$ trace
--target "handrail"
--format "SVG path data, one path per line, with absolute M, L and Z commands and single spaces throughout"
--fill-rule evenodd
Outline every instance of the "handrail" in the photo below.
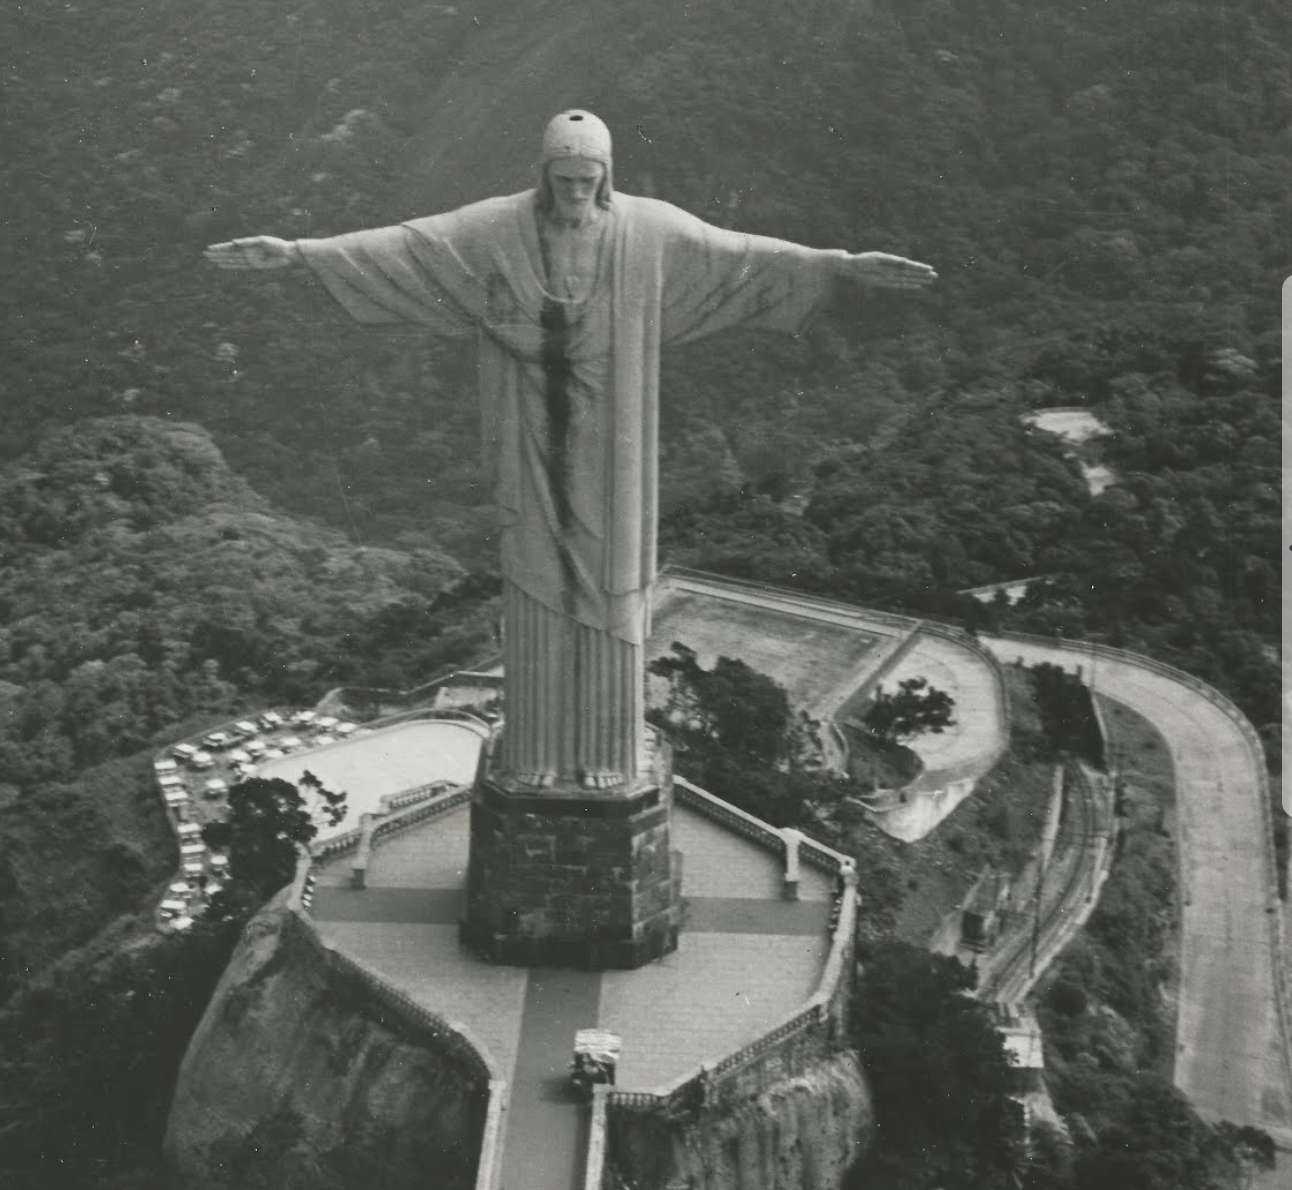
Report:
M 706 583 L 782 598 L 811 607 L 848 613 L 852 618 L 863 619 L 892 628 L 909 628 L 917 622 L 917 618 L 881 611 L 844 600 L 813 594 L 790 587 L 785 587 L 756 580 L 734 577 L 671 564 L 660 570 L 657 580 L 666 584 L 670 576 L 683 582 Z
M 489 1102 L 482 1137 L 475 1184 L 475 1190 L 497 1190 L 501 1177 L 503 1145 L 503 1121 L 509 1100 L 509 1085 L 504 1079 L 491 1079 L 489 1083 Z
M 592 1088 L 591 1116 L 584 1168 L 583 1190 L 602 1190 L 605 1177 L 606 1147 L 608 1124 L 608 1093 L 610 1088 L 603 1084 L 595 1084 Z
M 755 816 L 697 786 L 685 778 L 674 775 L 673 782 L 677 799 L 710 818 L 730 827 L 739 833 L 783 858 L 785 851 L 785 839 L 781 832 Z
M 350 697 L 375 698 L 384 697 L 393 702 L 411 703 L 425 698 L 458 680 L 473 680 L 482 685 L 501 686 L 501 680 L 497 675 L 484 671 L 483 666 L 501 663 L 501 654 L 491 654 L 477 662 L 481 669 L 452 669 L 421 685 L 407 690 L 399 690 L 394 688 L 355 685 L 334 687 L 326 692 L 318 701 L 317 706 L 337 704 L 345 705 Z

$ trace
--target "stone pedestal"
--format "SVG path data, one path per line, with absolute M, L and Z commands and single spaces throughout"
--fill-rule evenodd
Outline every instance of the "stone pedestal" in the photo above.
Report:
M 681 855 L 671 850 L 672 779 L 666 754 L 659 754 L 651 778 L 617 790 L 537 789 L 515 785 L 483 763 L 472 801 L 466 915 L 460 926 L 460 939 L 487 960 L 510 965 L 619 969 L 632 969 L 676 950 L 680 912 Z

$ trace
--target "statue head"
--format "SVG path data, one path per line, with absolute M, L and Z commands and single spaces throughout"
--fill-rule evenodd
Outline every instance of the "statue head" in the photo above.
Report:
M 572 217 L 579 203 L 595 201 L 597 207 L 604 209 L 610 207 L 613 191 L 611 137 L 608 127 L 592 113 L 579 109 L 573 109 L 561 113 L 550 121 L 543 135 L 537 201 L 540 211 Z M 592 197 L 583 197 L 589 178 L 592 183 Z

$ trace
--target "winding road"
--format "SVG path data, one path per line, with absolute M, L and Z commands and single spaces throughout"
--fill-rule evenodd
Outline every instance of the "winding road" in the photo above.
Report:
M 1071 670 L 1079 665 L 1091 687 L 1143 714 L 1163 734 L 1175 764 L 1182 902 L 1181 971 L 1175 1083 L 1205 1117 L 1261 1127 L 1285 1148 L 1292 1147 L 1292 1065 L 1278 999 L 1282 988 L 1277 926 L 1279 910 L 1267 827 L 1263 762 L 1237 720 L 1198 686 L 1123 653 L 1116 657 L 1074 644 L 1056 645 L 983 638 L 1003 662 L 1052 663 Z

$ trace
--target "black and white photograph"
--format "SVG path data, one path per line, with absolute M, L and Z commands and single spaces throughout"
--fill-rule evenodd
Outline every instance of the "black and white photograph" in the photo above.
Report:
M 0 1188 L 44 1190 L 1292 1190 L 1292 861 L 1281 765 L 1288 694 L 1282 578 L 1292 565 L 1285 487 L 1292 272 L 1292 10 L 1279 0 L 638 0 L 418 3 L 402 0 L 10 0 L 0 15 L 0 320 Z

